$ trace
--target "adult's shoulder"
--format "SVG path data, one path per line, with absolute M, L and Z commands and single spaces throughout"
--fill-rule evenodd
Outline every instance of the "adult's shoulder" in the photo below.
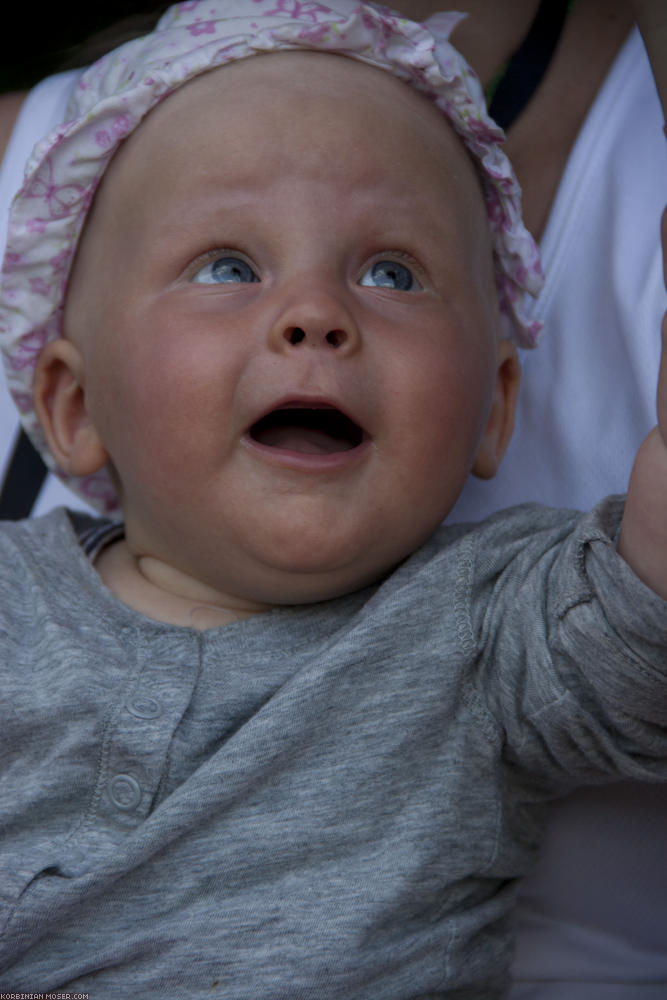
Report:
M 28 95 L 29 91 L 16 91 L 0 94 L 0 161 L 4 157 L 8 144 L 21 109 Z

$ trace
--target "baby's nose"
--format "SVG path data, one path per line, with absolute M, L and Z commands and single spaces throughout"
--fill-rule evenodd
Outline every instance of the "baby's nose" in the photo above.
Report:
M 269 336 L 271 349 L 279 352 L 296 349 L 319 349 L 334 350 L 343 355 L 355 350 L 360 345 L 361 337 L 355 318 L 354 302 L 348 300 L 343 290 L 305 288 L 301 285 L 287 291 L 272 324 Z

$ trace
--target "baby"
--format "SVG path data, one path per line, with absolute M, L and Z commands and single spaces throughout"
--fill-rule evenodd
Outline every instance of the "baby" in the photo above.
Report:
M 488 1000 L 506 995 L 514 882 L 534 860 L 547 800 L 583 782 L 667 778 L 667 533 L 662 515 L 667 456 L 658 428 L 640 452 L 627 501 L 612 497 L 588 516 L 524 506 L 474 526 L 440 527 L 470 473 L 493 477 L 510 437 L 519 376 L 515 342 L 528 346 L 537 332 L 522 322 L 520 293 L 540 287 L 536 251 L 519 218 L 517 188 L 471 72 L 445 40 L 456 15 L 442 15 L 438 35 L 370 4 L 203 0 L 172 7 L 153 34 L 106 57 L 83 76 L 72 120 L 37 148 L 13 210 L 0 315 L 10 381 L 26 425 L 68 481 L 123 524 L 61 512 L 2 529 L 2 691 L 1 989 L 89 991 L 94 999 L 130 996 L 402 1000 L 431 997 Z

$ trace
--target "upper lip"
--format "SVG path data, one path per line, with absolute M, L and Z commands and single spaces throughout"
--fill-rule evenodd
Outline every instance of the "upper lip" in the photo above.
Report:
M 353 417 L 336 401 L 330 398 L 321 396 L 312 396 L 304 395 L 286 396 L 274 402 L 263 411 L 253 422 L 254 423 L 271 413 L 278 410 L 293 409 L 333 409 L 337 410 L 355 422 Z

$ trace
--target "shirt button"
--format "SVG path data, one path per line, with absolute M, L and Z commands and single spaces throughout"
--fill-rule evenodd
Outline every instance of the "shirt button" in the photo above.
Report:
M 133 698 L 126 703 L 126 707 L 130 713 L 136 717 L 144 719 L 154 719 L 158 717 L 162 714 L 162 706 L 158 700 L 147 696 L 138 696 Z
M 126 811 L 134 809 L 139 805 L 142 795 L 141 789 L 138 783 L 131 775 L 125 774 L 117 774 L 108 782 L 108 794 L 113 804 L 119 809 Z

